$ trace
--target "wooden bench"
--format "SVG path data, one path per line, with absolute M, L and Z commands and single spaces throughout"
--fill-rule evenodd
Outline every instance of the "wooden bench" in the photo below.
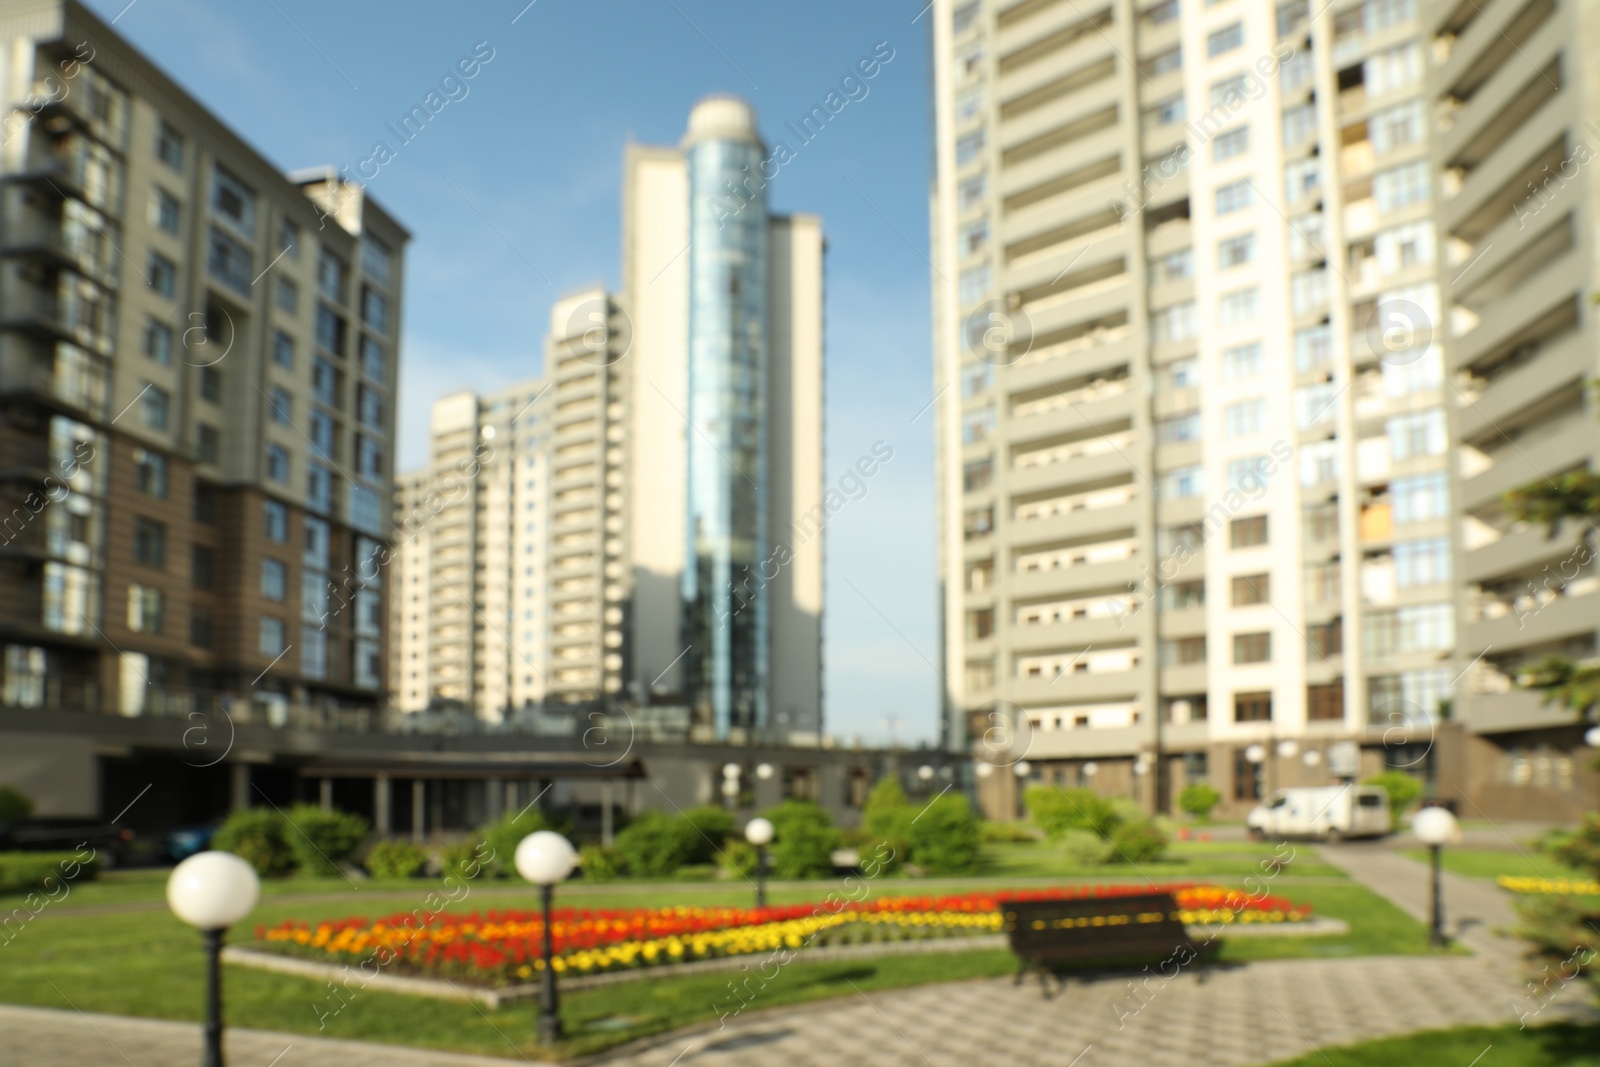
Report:
M 1020 984 L 1030 970 L 1038 973 L 1045 996 L 1051 995 L 1049 981 L 1063 966 L 1082 963 L 1121 964 L 1176 958 L 1187 963 L 1201 952 L 1188 936 L 1171 893 L 1148 893 L 1144 894 L 1040 901 L 1011 901 L 1002 906 L 1003 928 L 1020 965 L 1013 984 Z

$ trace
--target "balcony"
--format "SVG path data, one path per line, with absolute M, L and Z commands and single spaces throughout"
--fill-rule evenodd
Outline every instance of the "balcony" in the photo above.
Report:
M 107 398 L 105 367 L 97 358 L 69 345 L 58 345 L 54 352 L 39 353 L 20 348 L 0 348 L 0 397 L 40 399 L 63 406 L 73 413 L 97 420 L 104 418 Z

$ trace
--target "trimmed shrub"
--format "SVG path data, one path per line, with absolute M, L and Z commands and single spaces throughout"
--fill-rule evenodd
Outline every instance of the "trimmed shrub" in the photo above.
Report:
M 988 844 L 1007 844 L 1030 843 L 1037 841 L 1040 835 L 1036 829 L 1025 824 L 1016 822 L 1000 822 L 982 821 L 979 828 L 980 840 Z
M 1221 794 L 1211 785 L 1201 782 L 1196 782 L 1185 786 L 1178 795 L 1177 802 L 1178 808 L 1203 823 L 1209 822 L 1211 813 L 1221 800 Z
M 838 846 L 839 836 L 827 813 L 815 803 L 808 800 L 792 799 L 783 802 L 763 814 L 774 824 L 775 836 L 770 851 L 772 872 L 777 878 L 794 879 L 824 876 L 832 873 L 831 853 Z
M 861 827 L 869 839 L 879 840 L 889 838 L 905 840 L 909 835 L 909 828 L 917 813 L 904 792 L 897 777 L 890 776 L 881 779 L 875 784 L 864 806 Z
M 910 860 L 931 874 L 965 874 L 977 870 L 979 854 L 979 820 L 972 812 L 966 796 L 954 793 L 947 793 L 930 802 L 909 827 Z
M 231 852 L 243 858 L 263 877 L 283 876 L 292 872 L 296 864 L 296 854 L 288 839 L 289 830 L 285 819 L 275 811 L 257 808 L 238 811 L 230 815 L 218 829 L 212 839 L 213 849 Z
M 35 809 L 33 800 L 12 786 L 0 786 L 0 822 L 26 818 L 32 815 Z
M 92 858 L 85 862 L 80 860 L 80 854 L 72 852 L 0 852 L 0 893 L 20 893 L 43 892 L 53 895 L 58 894 L 62 883 L 91 880 L 98 874 L 98 862 Z
M 349 858 L 363 842 L 369 830 L 368 821 L 360 815 L 337 811 L 325 811 L 313 803 L 293 806 L 287 813 L 286 839 L 295 856 L 299 875 L 327 877 L 340 875 L 339 861 Z
M 1086 867 L 1103 865 L 1108 861 L 1112 851 L 1110 843 L 1104 838 L 1091 830 L 1067 830 L 1058 836 L 1059 845 L 1064 855 L 1073 865 Z
M 1165 850 L 1168 843 L 1166 834 L 1153 822 L 1147 820 L 1139 822 L 1128 822 L 1118 827 L 1110 837 L 1111 850 L 1107 861 L 1137 864 L 1156 860 Z
M 1594 878 L 1600 878 L 1600 814 L 1589 813 L 1579 827 L 1554 837 L 1544 849 L 1563 864 L 1589 872 Z
M 616 848 L 623 857 L 630 874 L 639 877 L 660 877 L 671 875 L 687 862 L 692 852 L 689 836 L 695 833 L 687 821 L 656 811 L 645 811 L 636 816 L 631 824 L 616 837 Z
M 597 882 L 613 881 L 625 873 L 625 861 L 619 850 L 612 846 L 605 846 L 597 844 L 588 844 L 579 848 L 579 872 L 586 881 Z
M 453 878 L 464 882 L 483 876 L 488 867 L 480 857 L 479 846 L 470 841 L 464 841 L 444 846 L 439 852 L 440 875 L 446 878 Z
M 409 842 L 388 840 L 377 842 L 369 852 L 364 863 L 367 870 L 375 879 L 405 879 L 414 877 L 426 867 L 428 857 L 425 851 Z
M 737 834 L 733 814 L 720 807 L 705 805 L 690 808 L 682 811 L 682 817 L 685 822 L 685 847 L 687 851 L 686 864 L 709 864 L 719 862 L 719 853 L 725 850 L 726 842 Z
M 1086 830 L 1108 839 L 1121 821 L 1112 802 L 1085 788 L 1063 789 L 1041 785 L 1029 788 L 1025 795 L 1026 806 L 1034 822 L 1052 838 L 1071 830 Z
M 758 858 L 757 848 L 746 841 L 734 839 L 728 841 L 718 862 L 718 866 L 732 878 L 741 879 L 754 879 Z
M 498 820 L 478 828 L 476 837 L 489 847 L 477 854 L 484 857 L 482 873 L 494 878 L 516 878 L 514 859 L 516 848 L 525 837 L 540 830 L 551 829 L 550 825 L 538 809 L 530 806 L 519 812 L 507 811 Z
M 1391 819 L 1391 828 L 1397 828 L 1402 825 L 1404 813 L 1421 797 L 1423 788 L 1419 780 L 1401 771 L 1395 770 L 1388 770 L 1363 780 L 1362 785 L 1377 786 L 1384 788 L 1388 794 Z

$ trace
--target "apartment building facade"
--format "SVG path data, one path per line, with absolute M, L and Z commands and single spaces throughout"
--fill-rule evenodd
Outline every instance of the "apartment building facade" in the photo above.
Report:
M 218 707 L 277 726 L 379 708 L 387 686 L 386 612 L 381 578 L 372 564 L 387 548 L 405 230 L 369 197 L 328 171 L 285 175 L 85 8 L 71 0 L 14 0 L 0 5 L 0 80 L 6 107 L 0 162 L 0 460 L 5 496 L 0 571 L 0 688 L 6 706 L 168 717 Z
M 821 227 L 814 217 L 773 217 L 765 206 L 762 145 L 748 104 L 718 96 L 697 104 L 680 147 L 630 146 L 625 166 L 623 293 L 594 289 L 573 293 L 554 305 L 544 353 L 545 377 L 483 397 L 459 393 L 435 404 L 430 470 L 403 478 L 395 522 L 398 531 L 420 511 L 416 537 L 399 534 L 404 571 L 396 604 L 396 699 L 405 712 L 457 701 L 482 718 L 541 716 L 595 706 L 655 707 L 697 740 L 819 741 L 821 724 L 822 539 L 792 532 L 821 502 Z
M 1593 808 L 1596 787 L 1576 714 L 1516 684 L 1524 670 L 1551 655 L 1581 662 L 1600 654 L 1600 579 L 1591 524 L 1570 520 L 1554 530 L 1508 520 L 1501 494 L 1527 484 L 1553 486 L 1562 475 L 1598 467 L 1600 424 L 1593 384 L 1600 371 L 1595 317 L 1597 188 L 1588 164 L 1600 148 L 1600 87 L 1595 70 L 1600 14 L 1591 4 L 1563 2 L 1427 2 L 1422 13 L 1434 60 L 1427 81 L 1428 102 L 1439 121 L 1431 156 L 1441 191 L 1436 214 L 1443 258 L 1444 347 L 1456 394 L 1450 417 L 1458 461 L 1451 474 L 1460 512 L 1457 718 L 1465 736 L 1451 768 L 1475 803 L 1493 814 L 1529 818 L 1570 817 Z
M 934 9 L 938 168 L 933 200 L 935 320 L 947 746 L 975 751 L 979 794 L 992 814 L 1012 814 L 1027 783 L 1089 785 L 1164 808 L 1187 781 L 1208 780 L 1237 811 L 1271 788 L 1354 777 L 1390 767 L 1431 775 L 1451 694 L 1456 620 L 1447 402 L 1434 235 L 1423 13 L 1411 0 L 1334 3 L 1021 3 L 940 2 Z

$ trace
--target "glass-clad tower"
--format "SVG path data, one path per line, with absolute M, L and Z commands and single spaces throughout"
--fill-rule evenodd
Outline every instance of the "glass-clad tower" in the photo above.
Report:
M 751 579 L 768 555 L 768 465 L 767 310 L 768 218 L 760 167 L 764 153 L 749 105 L 737 100 L 713 97 L 696 107 L 684 146 L 689 191 L 689 302 L 686 554 L 682 585 L 687 696 L 692 707 L 724 737 L 731 730 L 763 731 L 768 725 L 769 603 Z

